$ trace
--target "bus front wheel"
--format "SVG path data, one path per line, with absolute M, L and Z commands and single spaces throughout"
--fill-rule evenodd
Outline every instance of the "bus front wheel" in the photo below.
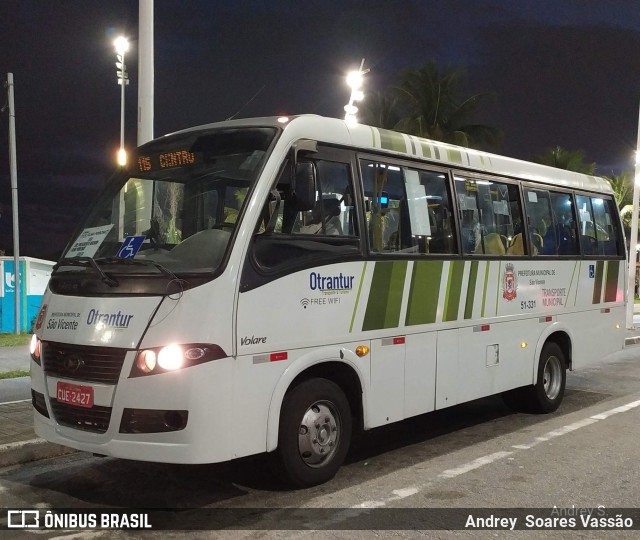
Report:
M 350 444 L 352 427 L 351 412 L 348 401 L 340 387 L 328 379 L 314 378 L 301 383 L 289 391 L 283 400 L 279 426 L 278 453 L 285 472 L 292 484 L 298 487 L 307 487 L 323 483 L 334 477 L 343 462 Z

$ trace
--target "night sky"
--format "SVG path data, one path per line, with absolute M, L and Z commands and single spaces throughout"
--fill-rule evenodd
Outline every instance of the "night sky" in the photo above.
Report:
M 632 153 L 636 145 L 640 91 L 640 6 L 636 0 L 319 0 L 311 2 L 275 0 L 155 0 L 155 135 L 160 135 L 191 126 L 223 120 L 240 111 L 239 117 L 310 113 L 341 117 L 349 94 L 343 76 L 363 59 L 370 70 L 364 90 L 383 90 L 403 68 L 421 66 L 427 62 L 467 68 L 467 94 L 486 92 L 493 94 L 479 120 L 500 129 L 504 137 L 495 152 L 526 160 L 556 145 L 572 150 L 581 149 L 602 175 L 633 169 Z M 114 168 L 120 130 L 120 88 L 117 84 L 113 38 L 122 32 L 134 41 L 126 61 L 131 83 L 126 89 L 126 139 L 130 149 L 136 142 L 138 2 L 134 0 L 0 0 L 0 78 L 12 71 L 15 81 L 21 255 L 52 259 L 58 256 L 89 202 Z M 0 248 L 12 254 L 8 144 L 8 111 L 0 116 Z

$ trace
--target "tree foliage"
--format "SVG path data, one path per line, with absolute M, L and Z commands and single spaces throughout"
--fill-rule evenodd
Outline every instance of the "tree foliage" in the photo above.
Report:
M 611 175 L 605 177 L 609 182 L 614 193 L 614 197 L 619 208 L 622 208 L 627 205 L 632 204 L 633 192 L 633 185 L 631 173 L 627 171 L 624 171 L 619 174 L 611 173 Z
M 533 158 L 534 162 L 558 168 L 591 175 L 595 173 L 596 167 L 596 163 L 585 163 L 584 151 L 580 150 L 576 150 L 572 151 L 556 146 Z
M 476 147 L 484 145 L 495 146 L 499 139 L 499 131 L 494 127 L 472 122 L 487 94 L 476 94 L 465 98 L 461 97 L 461 86 L 464 79 L 464 70 L 454 68 L 440 68 L 433 63 L 427 63 L 423 67 L 408 69 L 401 73 L 398 84 L 390 87 L 386 91 L 369 94 L 362 107 L 364 123 L 378 127 L 392 129 L 435 140 L 471 147 Z

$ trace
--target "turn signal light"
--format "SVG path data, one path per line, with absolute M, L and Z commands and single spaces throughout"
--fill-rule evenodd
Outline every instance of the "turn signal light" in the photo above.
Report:
M 366 356 L 369 352 L 369 347 L 365 345 L 360 345 L 356 347 L 355 352 L 358 357 L 362 357 Z

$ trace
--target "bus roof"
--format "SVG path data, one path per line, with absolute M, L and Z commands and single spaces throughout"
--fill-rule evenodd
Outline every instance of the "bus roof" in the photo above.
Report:
M 360 149 L 386 153 L 433 163 L 470 170 L 503 175 L 521 179 L 574 189 L 579 189 L 609 194 L 613 193 L 609 182 L 603 178 L 525 161 L 464 147 L 449 144 L 402 133 L 361 124 L 347 124 L 344 120 L 306 114 L 297 116 L 252 118 L 232 120 L 193 127 L 170 135 L 227 127 L 246 127 L 271 126 L 283 129 L 284 143 L 288 145 L 299 139 L 312 139 L 321 142 Z

